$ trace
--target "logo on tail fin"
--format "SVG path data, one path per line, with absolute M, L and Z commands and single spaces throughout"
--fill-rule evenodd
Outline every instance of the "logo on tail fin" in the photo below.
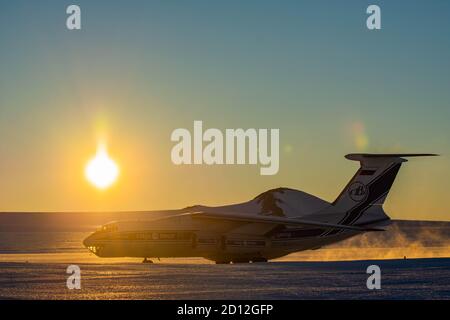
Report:
M 355 182 L 349 187 L 348 191 L 349 195 L 352 200 L 356 202 L 360 202 L 366 199 L 368 194 L 367 186 L 360 182 Z

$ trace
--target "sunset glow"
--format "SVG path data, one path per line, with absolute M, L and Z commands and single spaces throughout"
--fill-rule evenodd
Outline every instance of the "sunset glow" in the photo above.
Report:
M 92 184 L 99 189 L 105 189 L 109 187 L 116 181 L 119 174 L 119 169 L 117 165 L 114 160 L 109 157 L 107 150 L 106 145 L 102 144 L 99 144 L 95 157 L 90 160 L 87 165 L 85 170 L 85 174 L 88 181 Z

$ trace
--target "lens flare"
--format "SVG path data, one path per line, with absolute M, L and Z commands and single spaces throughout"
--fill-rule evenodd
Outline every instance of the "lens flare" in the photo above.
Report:
M 115 161 L 110 158 L 107 152 L 106 144 L 99 144 L 95 157 L 90 160 L 87 164 L 85 170 L 85 174 L 88 181 L 92 184 L 99 189 L 105 189 L 109 187 L 116 181 L 119 174 L 119 170 L 118 166 Z
M 361 122 L 356 122 L 352 124 L 352 131 L 354 142 L 355 148 L 356 146 L 357 151 L 365 151 L 367 148 L 369 144 L 369 140 L 366 132 L 364 124 Z

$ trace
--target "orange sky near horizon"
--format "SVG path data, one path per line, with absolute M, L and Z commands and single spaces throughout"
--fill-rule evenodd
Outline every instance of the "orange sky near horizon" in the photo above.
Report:
M 281 6 L 274 2 L 257 7 L 253 4 L 195 2 L 177 10 L 167 2 L 142 2 L 138 7 L 110 3 L 106 14 L 102 2 L 79 0 L 87 19 L 81 31 L 68 31 L 64 25 L 65 11 L 51 1 L 3 4 L 0 13 L 0 40 L 3 48 L 0 60 L 0 211 L 122 211 L 176 209 L 197 204 L 213 206 L 248 201 L 268 189 L 286 187 L 301 190 L 331 202 L 335 199 L 358 168 L 358 163 L 344 159 L 344 154 L 356 152 L 381 153 L 439 153 L 440 157 L 412 159 L 402 166 L 385 204 L 386 212 L 394 219 L 450 220 L 450 70 L 449 3 L 417 3 L 406 13 L 401 2 L 386 2 L 382 9 L 390 13 L 381 32 L 369 32 L 364 23 L 366 7 L 358 2 L 339 3 L 301 2 L 292 1 Z M 280 170 L 275 176 L 260 176 L 259 165 L 174 165 L 171 160 L 171 132 L 178 128 L 192 129 L 194 120 L 201 120 L 206 128 L 276 128 L 280 130 Z M 99 139 L 106 141 L 109 154 L 121 169 L 117 181 L 104 190 L 99 190 L 85 178 L 86 163 L 95 155 Z M 422 20 L 420 31 L 410 27 L 410 21 Z

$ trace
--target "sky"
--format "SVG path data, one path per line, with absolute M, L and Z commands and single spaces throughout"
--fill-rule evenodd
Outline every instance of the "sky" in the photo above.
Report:
M 349 152 L 438 152 L 442 157 L 414 159 L 403 166 L 386 201 L 385 210 L 395 219 L 450 220 L 450 59 L 450 2 L 446 1 L 218 1 L 0 1 L 0 211 L 154 210 L 180 208 L 195 204 L 216 205 L 246 201 L 269 189 L 283 186 L 302 190 L 329 201 L 336 197 L 357 169 L 357 164 L 342 157 Z M 171 161 L 171 132 L 178 127 L 192 130 L 193 120 L 202 120 L 205 128 L 280 128 L 280 171 L 274 176 L 260 176 L 258 166 L 176 166 Z M 84 176 L 85 165 L 95 153 L 99 139 L 106 140 L 109 154 L 120 166 L 120 178 L 110 189 L 99 191 Z M 75 3 L 81 7 L 82 29 L 74 32 L 66 29 L 66 7 Z M 370 31 L 366 28 L 366 8 L 371 3 L 381 7 L 382 30 Z

